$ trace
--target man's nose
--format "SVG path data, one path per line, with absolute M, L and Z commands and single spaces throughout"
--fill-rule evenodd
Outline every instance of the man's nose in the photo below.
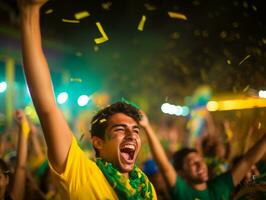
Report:
M 203 168 L 204 167 L 204 163 L 201 161 L 197 163 L 197 165 L 199 168 Z
M 128 128 L 127 127 L 125 133 L 126 131 L 126 137 L 133 138 L 134 136 L 133 132 L 134 134 L 134 131 L 132 129 Z

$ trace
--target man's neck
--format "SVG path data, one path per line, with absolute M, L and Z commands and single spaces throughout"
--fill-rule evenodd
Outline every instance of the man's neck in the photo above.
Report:
M 195 184 L 196 183 L 192 184 L 191 182 L 190 186 L 191 185 L 193 189 L 202 191 L 203 190 L 207 189 L 207 183 L 203 182 L 205 183 L 201 183 Z
M 129 173 L 121 173 L 122 175 L 128 178 L 129 178 Z

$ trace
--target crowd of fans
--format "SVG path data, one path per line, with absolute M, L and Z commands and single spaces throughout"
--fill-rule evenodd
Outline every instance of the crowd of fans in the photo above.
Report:
M 263 157 L 266 151 L 266 134 L 262 135 L 253 146 L 234 159 L 230 154 L 232 150 L 232 138 L 233 132 L 230 127 L 230 122 L 225 121 L 223 125 L 223 131 L 216 132 L 209 113 L 207 113 L 209 126 L 203 127 L 202 134 L 195 130 L 192 140 L 188 139 L 189 147 L 184 143 L 177 144 L 173 141 L 166 141 L 169 145 L 162 145 L 159 139 L 160 134 L 160 128 L 155 129 L 145 113 L 134 105 L 128 102 L 116 102 L 102 109 L 91 119 L 90 136 L 77 138 L 73 132 L 55 101 L 50 76 L 49 67 L 42 49 L 40 25 L 40 10 L 47 0 L 32 1 L 28 0 L 18 0 L 21 17 L 21 32 L 23 63 L 23 68 L 35 109 L 40 120 L 41 128 L 30 121 L 22 110 L 17 110 L 13 116 L 17 124 L 17 128 L 9 129 L 0 135 L 0 199 L 11 199 L 15 200 L 24 199 L 130 199 L 172 199 L 187 200 L 266 199 L 265 163 Z M 141 143 L 148 146 L 152 155 L 144 159 L 140 162 L 136 160 L 141 149 Z M 88 142 L 96 154 L 85 153 Z M 173 139 L 175 134 L 171 134 Z
M 33 124 L 26 116 L 23 110 L 17 110 L 14 114 L 14 119 L 17 125 L 16 126 L 1 133 L 0 156 L 1 156 L 0 165 L 0 189 L 1 199 L 62 199 L 60 195 L 59 188 L 49 167 L 45 142 L 41 128 L 37 125 Z M 172 152 L 164 145 L 164 151 L 167 152 L 167 159 L 177 173 L 170 177 L 181 176 L 192 188 L 194 183 L 189 181 L 188 176 L 182 175 L 182 170 L 184 166 L 184 161 L 188 155 L 195 154 L 197 157 L 192 159 L 196 166 L 198 162 L 202 162 L 198 167 L 206 164 L 207 168 L 205 169 L 208 174 L 202 175 L 205 183 L 233 169 L 245 156 L 245 154 L 232 157 L 230 153 L 232 149 L 230 142 L 226 138 L 226 134 L 221 134 L 214 137 L 204 136 L 201 143 L 201 149 L 182 148 L 182 144 L 176 145 L 176 151 Z M 263 199 L 265 196 L 265 166 L 266 166 L 264 159 L 252 164 L 236 185 L 232 185 L 232 191 L 230 191 L 230 199 L 242 199 L 246 198 L 257 199 Z M 145 158 L 142 157 L 138 163 L 150 180 L 155 188 L 158 199 L 183 199 L 187 197 L 175 196 L 172 191 L 173 185 L 170 184 L 164 167 L 156 157 L 156 151 L 152 156 L 145 154 Z M 88 152 L 89 159 L 95 159 L 91 145 L 90 137 L 83 137 L 78 141 L 84 150 Z M 146 132 L 148 126 L 152 129 L 146 116 L 146 122 L 140 124 Z M 219 196 L 209 197 L 207 199 L 219 198 L 224 193 L 228 190 L 223 188 L 220 184 L 223 193 L 215 194 Z M 152 143 L 149 140 L 142 144 L 150 146 L 152 152 Z M 160 138 L 160 132 L 153 134 Z M 184 194 L 192 191 L 182 191 Z

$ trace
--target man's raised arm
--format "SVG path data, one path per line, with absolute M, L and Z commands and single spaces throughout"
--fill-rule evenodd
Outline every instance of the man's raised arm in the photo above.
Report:
M 48 148 L 48 156 L 51 163 L 58 173 L 64 170 L 68 152 L 72 138 L 71 132 L 61 112 L 58 108 L 55 101 L 53 91 L 49 69 L 45 56 L 42 49 L 40 26 L 40 9 L 48 0 L 18 0 L 18 5 L 20 9 L 21 21 L 21 34 L 22 44 L 23 66 L 26 78 L 33 102 L 42 125 L 43 130 Z
M 260 141 L 255 144 L 243 157 L 238 163 L 235 167 L 232 168 L 232 172 L 233 182 L 235 186 L 239 184 L 239 183 L 244 177 L 253 164 L 255 164 L 262 158 L 266 151 L 266 133 L 260 140 Z
M 152 152 L 152 154 L 159 168 L 169 187 L 173 187 L 175 185 L 176 181 L 177 174 L 174 168 L 167 157 L 165 152 L 159 140 L 155 134 L 153 130 L 145 113 L 143 111 L 142 114 L 142 119 L 140 122 L 140 124 L 143 128 L 147 137 L 150 148 Z

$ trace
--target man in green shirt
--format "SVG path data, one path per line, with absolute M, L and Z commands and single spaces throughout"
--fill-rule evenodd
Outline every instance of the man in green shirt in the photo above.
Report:
M 252 165 L 260 160 L 266 152 L 266 135 L 244 155 L 243 159 L 228 172 L 220 175 L 211 180 L 209 180 L 207 165 L 203 157 L 194 149 L 185 148 L 175 153 L 173 160 L 174 160 L 173 166 L 168 159 L 163 148 L 155 134 L 145 114 L 143 113 L 143 117 L 140 124 L 144 129 L 154 158 L 158 165 L 170 189 L 170 192 L 173 199 L 184 200 L 223 200 L 229 200 L 234 187 L 243 179 L 245 175 Z
M 175 175 L 176 179 L 174 185 L 170 185 L 170 192 L 173 199 L 181 199 L 193 200 L 198 199 L 202 200 L 217 199 L 222 200 L 229 199 L 234 188 L 232 174 L 229 172 L 224 173 L 210 180 L 209 181 L 207 166 L 204 160 L 198 153 L 195 149 L 185 148 L 174 154 L 173 159 L 174 163 L 173 164 L 176 171 L 179 172 L 180 176 Z

